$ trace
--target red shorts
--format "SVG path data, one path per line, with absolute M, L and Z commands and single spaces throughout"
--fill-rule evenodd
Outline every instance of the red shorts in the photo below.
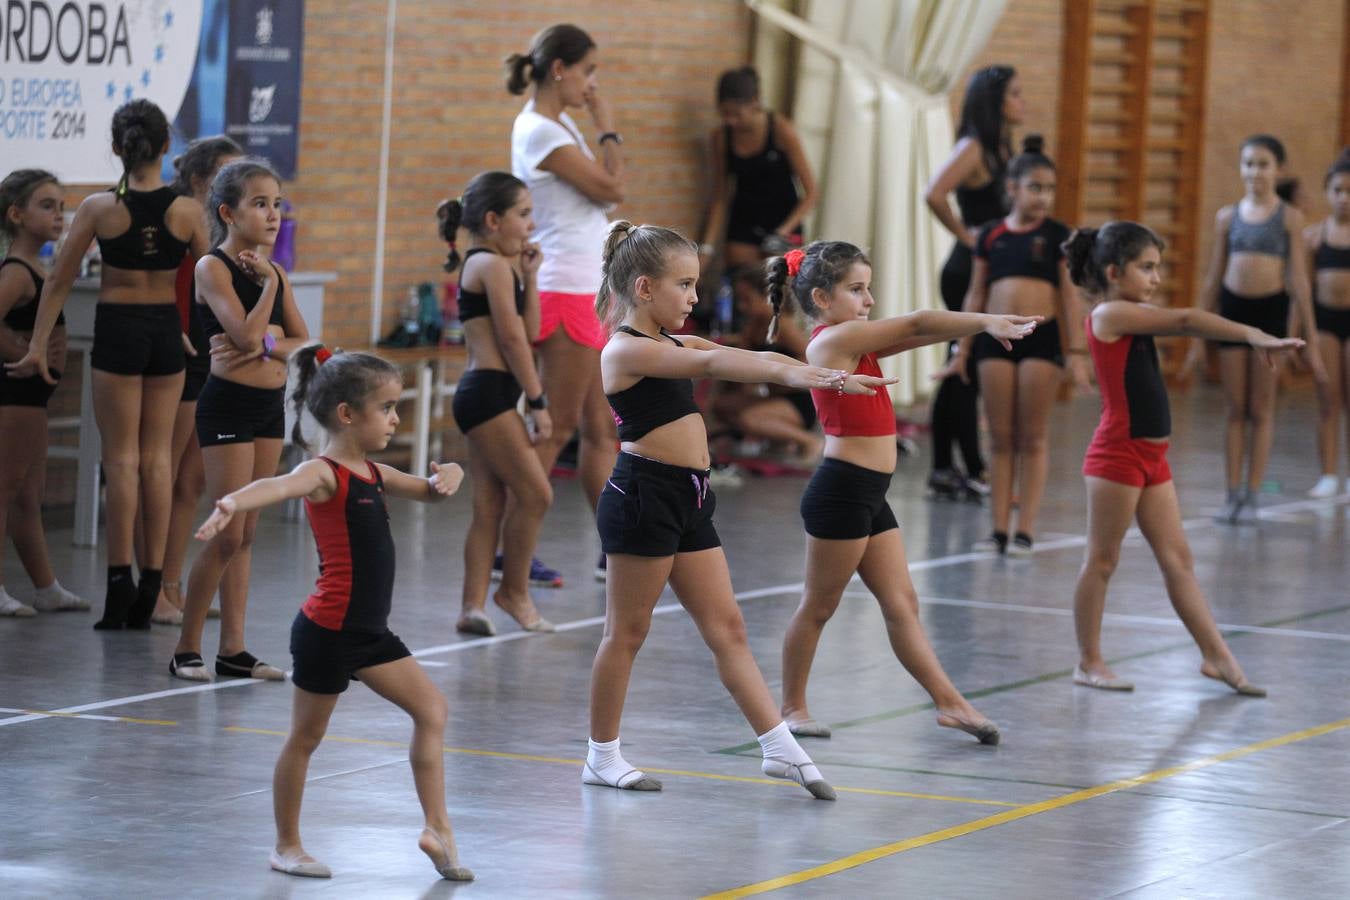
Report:
M 1082 470 L 1083 475 L 1102 478 L 1116 483 L 1138 487 L 1147 487 L 1168 482 L 1172 477 L 1166 454 L 1168 443 L 1137 439 L 1130 439 L 1126 441 L 1093 441 L 1087 449 Z
M 540 291 L 540 327 L 536 345 L 541 344 L 561 325 L 569 338 L 579 345 L 599 350 L 603 349 L 607 339 L 607 335 L 594 309 L 595 295 L 568 293 L 553 291 Z

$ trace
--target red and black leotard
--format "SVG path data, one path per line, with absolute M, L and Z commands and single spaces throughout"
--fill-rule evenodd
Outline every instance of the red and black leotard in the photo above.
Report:
M 330 630 L 382 633 L 387 630 L 395 573 L 395 549 L 385 504 L 383 482 L 376 467 L 368 461 L 369 478 L 364 478 L 327 457 L 320 457 L 332 468 L 337 481 L 337 490 L 329 500 L 319 503 L 306 499 L 305 507 L 315 537 L 320 559 L 320 574 L 315 591 L 303 605 L 302 612 L 314 623 Z
M 1148 335 L 1125 335 L 1112 342 L 1103 342 L 1095 337 L 1090 315 L 1085 322 L 1085 334 L 1094 365 L 1102 399 L 1101 418 L 1086 453 L 1083 474 L 1140 487 L 1166 482 L 1171 477 L 1165 455 L 1171 427 L 1169 402 L 1154 341 Z

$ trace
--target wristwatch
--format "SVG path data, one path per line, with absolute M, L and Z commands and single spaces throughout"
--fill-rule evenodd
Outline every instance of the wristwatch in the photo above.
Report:
M 609 131 L 600 134 L 597 140 L 597 144 L 602 144 L 608 140 L 613 140 L 617 146 L 622 146 L 623 142 L 622 134 L 614 131 Z
M 548 405 L 546 394 L 542 393 L 537 398 L 526 398 L 527 407 L 532 410 L 538 411 L 547 409 Z

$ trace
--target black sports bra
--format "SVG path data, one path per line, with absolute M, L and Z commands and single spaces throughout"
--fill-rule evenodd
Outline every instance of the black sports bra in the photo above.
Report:
M 120 269 L 160 271 L 177 269 L 190 245 L 188 241 L 179 240 L 168 229 L 165 223 L 165 216 L 169 207 L 179 195 L 166 185 L 150 192 L 127 190 L 120 198 L 130 214 L 131 224 L 125 232 L 113 238 L 97 238 L 103 263 Z
M 1324 222 L 1320 241 L 1314 255 L 1314 270 L 1333 269 L 1350 269 L 1350 246 L 1344 247 L 1339 247 L 1331 245 L 1327 242 L 1325 221 Z
M 211 255 L 223 261 L 231 273 L 232 286 L 242 305 L 246 315 L 254 309 L 261 297 L 263 287 L 243 272 L 241 268 L 220 249 L 211 250 Z M 197 301 L 202 331 L 208 341 L 212 336 L 225 333 L 225 329 L 208 303 Z M 268 262 L 277 270 L 279 279 L 277 291 L 268 321 L 270 325 L 283 326 L 283 315 L 284 307 L 282 295 L 284 281 L 280 281 L 280 272 L 275 263 Z
M 699 410 L 693 399 L 693 383 L 691 379 L 675 379 L 643 377 L 626 389 L 606 396 L 618 427 L 618 436 L 621 442 L 637 441 L 655 429 L 691 414 L 698 414 Z M 620 325 L 616 330 L 635 336 L 654 340 L 658 339 L 625 325 Z M 661 335 L 681 347 L 685 345 L 662 329 Z
M 491 249 L 484 247 L 477 247 L 469 250 L 466 254 L 460 268 L 460 288 L 458 297 L 459 316 L 461 323 L 477 317 L 490 316 L 490 305 L 486 291 L 477 292 L 463 290 L 463 275 L 468 259 L 478 253 L 492 253 Z M 524 285 L 513 269 L 513 280 L 517 314 L 524 315 L 526 298 Z
M 30 332 L 34 330 L 37 312 L 44 285 L 44 280 L 40 273 L 25 261 L 16 257 L 7 257 L 0 261 L 0 268 L 12 264 L 17 264 L 28 270 L 35 284 L 35 291 L 31 301 L 11 308 L 4 318 L 4 324 L 14 331 L 21 332 Z M 55 325 L 59 326 L 65 323 L 63 311 L 58 317 Z

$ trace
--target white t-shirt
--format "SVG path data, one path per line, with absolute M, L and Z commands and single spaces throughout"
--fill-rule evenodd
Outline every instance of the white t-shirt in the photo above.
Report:
M 574 122 L 565 111 L 561 116 L 561 123 L 535 112 L 532 99 L 516 118 L 512 130 L 512 173 L 526 183 L 531 192 L 536 226 L 534 238 L 540 245 L 544 257 L 538 276 L 539 290 L 583 294 L 596 294 L 601 282 L 602 254 L 608 223 L 603 205 L 592 200 L 571 184 L 552 173 L 540 170 L 537 166 L 554 150 L 567 145 L 577 146 L 588 158 L 595 158 Z

